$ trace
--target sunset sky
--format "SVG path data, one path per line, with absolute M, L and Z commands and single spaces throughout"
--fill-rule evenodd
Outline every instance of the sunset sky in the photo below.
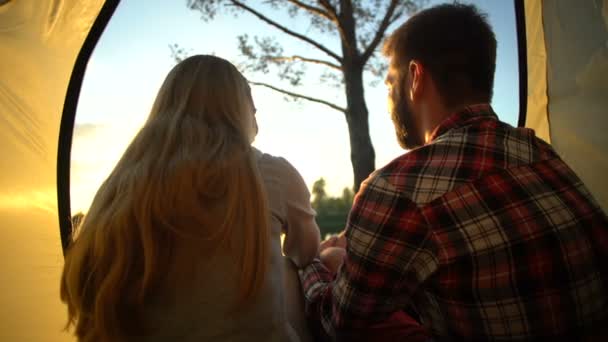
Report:
M 250 36 L 274 36 L 282 43 L 287 55 L 299 54 L 314 58 L 329 58 L 306 43 L 292 39 L 244 12 L 238 16 L 223 13 L 208 23 L 200 19 L 200 13 L 189 10 L 185 1 L 165 0 L 130 0 L 121 2 L 95 50 L 87 68 L 77 113 L 72 152 L 72 212 L 86 211 L 96 190 L 109 173 L 124 150 L 147 116 L 157 91 L 165 76 L 175 63 L 171 57 L 169 44 L 176 43 L 195 54 L 215 54 L 237 64 L 244 61 L 237 48 L 237 36 L 246 32 Z M 344 187 L 352 186 L 352 173 L 347 128 L 343 114 L 325 106 L 308 102 L 288 102 L 279 94 L 265 88 L 253 87 L 253 95 L 257 110 L 259 132 L 254 145 L 265 152 L 286 158 L 300 171 L 309 187 L 320 177 L 325 177 L 328 191 L 331 195 L 339 195 Z M 502 119 L 516 125 L 518 112 L 518 72 L 514 9 L 512 1 L 478 0 L 472 2 L 488 14 L 498 39 L 498 55 L 493 106 Z M 383 82 L 374 87 L 367 85 L 365 94 L 370 115 L 370 132 L 376 152 L 376 167 L 380 167 L 404 152 L 397 144 L 387 109 L 386 100 L 387 91 Z M 320 68 L 308 67 L 305 85 L 292 90 L 328 100 L 344 107 L 343 89 L 319 83 Z M 305 19 L 291 19 L 284 13 L 266 9 L 256 7 L 279 22 L 287 22 L 290 28 L 314 38 L 321 36 L 313 30 Z M 262 81 L 286 87 L 273 72 L 265 75 L 251 73 L 245 75 L 249 80 Z M 336 38 L 324 37 L 320 40 L 333 50 L 339 53 L 339 42 Z M 365 75 L 367 84 L 374 78 L 370 75 Z M 441 1 L 429 1 L 434 5 Z

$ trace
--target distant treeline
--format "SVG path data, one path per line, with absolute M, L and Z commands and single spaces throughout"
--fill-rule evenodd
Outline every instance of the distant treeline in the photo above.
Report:
M 329 197 L 325 190 L 326 183 L 324 179 L 321 178 L 313 184 L 312 193 L 312 207 L 316 210 L 317 214 L 316 220 L 321 232 L 321 237 L 324 238 L 330 234 L 335 234 L 340 232 L 344 229 L 349 212 L 352 206 L 354 194 L 350 188 L 344 188 L 341 197 Z

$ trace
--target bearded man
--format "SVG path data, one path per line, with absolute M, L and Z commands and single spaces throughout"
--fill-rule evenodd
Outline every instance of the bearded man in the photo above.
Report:
M 484 16 L 473 5 L 447 4 L 421 11 L 396 30 L 385 43 L 384 52 L 390 61 L 387 83 L 392 118 L 400 145 L 409 151 L 373 173 L 362 185 L 355 199 L 343 237 L 332 240 L 330 252 L 345 247 L 341 253 L 320 252 L 322 258 L 300 271 L 308 316 L 327 337 L 338 340 L 356 340 L 398 313 L 405 313 L 418 322 L 437 340 L 606 340 L 606 317 L 608 310 L 608 219 L 581 181 L 548 144 L 536 137 L 533 130 L 513 127 L 499 120 L 491 106 L 496 54 L 496 38 Z M 336 272 L 325 266 L 337 263 L 342 263 Z

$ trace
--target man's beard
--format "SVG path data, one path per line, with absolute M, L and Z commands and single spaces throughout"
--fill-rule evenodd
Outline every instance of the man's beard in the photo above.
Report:
M 413 120 L 413 114 L 407 100 L 402 96 L 397 96 L 397 100 L 393 98 L 393 102 L 391 110 L 391 118 L 393 122 L 397 139 L 400 146 L 405 149 L 410 150 L 424 145 L 424 141 L 416 133 Z

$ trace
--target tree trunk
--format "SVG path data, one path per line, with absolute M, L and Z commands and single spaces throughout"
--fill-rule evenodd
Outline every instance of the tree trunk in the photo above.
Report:
M 368 111 L 364 97 L 363 76 L 363 71 L 362 67 L 355 66 L 350 68 L 344 67 L 344 76 L 347 104 L 346 120 L 348 125 L 351 151 L 351 160 L 354 177 L 354 188 L 355 194 L 359 189 L 360 185 L 375 169 L 375 154 L 369 133 Z
M 341 42 L 343 56 L 342 67 L 344 79 L 347 103 L 346 117 L 349 133 L 351 152 L 351 160 L 354 177 L 354 193 L 358 192 L 361 182 L 364 181 L 375 168 L 375 153 L 370 138 L 369 131 L 368 112 L 364 97 L 363 76 L 364 63 L 360 60 L 361 56 L 357 48 L 356 27 L 356 23 L 353 11 L 352 0 L 340 0 L 340 20 L 343 30 Z

